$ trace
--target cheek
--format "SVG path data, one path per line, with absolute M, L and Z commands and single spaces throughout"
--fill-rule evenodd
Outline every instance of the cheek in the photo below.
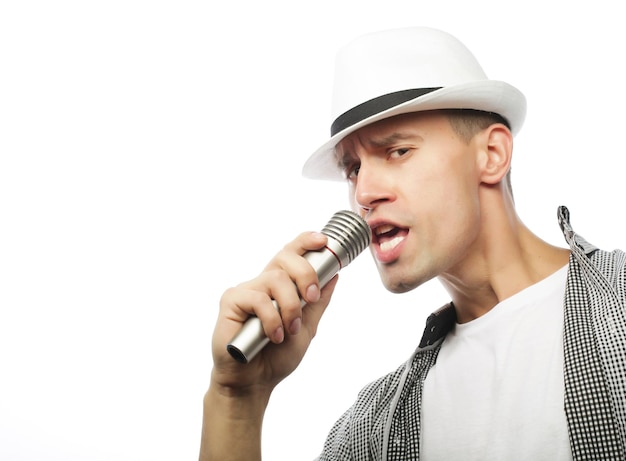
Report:
M 430 183 L 426 189 L 433 192 L 433 200 L 437 202 L 442 213 L 458 214 L 473 213 L 478 205 L 479 182 L 474 166 L 468 162 L 464 162 L 459 159 L 455 162 L 442 163 L 437 170 L 433 172 Z
M 360 209 L 361 209 L 356 200 L 354 187 L 350 184 L 348 187 L 348 200 L 351 210 L 358 214 L 360 214 Z
M 476 239 L 478 230 L 480 226 L 480 206 L 478 190 L 471 182 L 462 181 L 457 177 L 447 177 L 424 189 L 419 206 L 418 216 L 420 216 L 431 244 L 439 248 L 436 252 L 440 251 L 451 255 L 462 251 Z
M 462 260 L 471 250 L 475 244 L 478 238 L 480 230 L 480 212 L 478 206 L 466 206 L 464 207 L 459 207 L 456 213 L 451 213 L 448 217 L 448 225 L 440 229 L 444 250 L 447 254 L 448 261 L 446 265 L 451 266 Z

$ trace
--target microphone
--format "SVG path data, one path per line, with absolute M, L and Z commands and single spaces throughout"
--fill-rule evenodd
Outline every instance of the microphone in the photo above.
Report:
M 354 260 L 371 243 L 371 232 L 367 223 L 357 214 L 351 211 L 343 210 L 334 214 L 321 232 L 328 237 L 327 245 L 319 250 L 306 252 L 303 256 L 314 268 L 318 276 L 320 287 L 324 287 L 335 275 L 338 271 Z M 247 363 L 255 357 L 270 341 L 266 336 L 263 330 L 261 321 L 256 316 L 252 316 L 245 323 L 240 331 L 227 346 L 227 350 L 234 359 L 241 363 Z M 301 307 L 307 303 L 301 298 Z M 278 309 L 277 302 L 273 301 L 274 306 Z

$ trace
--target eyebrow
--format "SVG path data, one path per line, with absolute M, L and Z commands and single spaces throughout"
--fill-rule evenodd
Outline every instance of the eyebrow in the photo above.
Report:
M 367 144 L 371 147 L 376 148 L 380 148 L 388 146 L 400 141 L 404 141 L 410 139 L 414 139 L 423 140 L 423 138 L 417 134 L 411 133 L 395 132 L 387 136 L 383 136 L 367 140 Z M 340 154 L 336 146 L 334 151 L 337 167 L 343 170 L 344 169 L 349 166 L 356 157 L 356 155 L 350 151 L 345 151 Z
M 384 147 L 395 143 L 399 141 L 403 141 L 409 139 L 419 138 L 420 140 L 424 139 L 420 136 L 415 134 L 410 134 L 398 132 L 395 132 L 388 136 L 368 140 L 368 144 L 374 147 Z

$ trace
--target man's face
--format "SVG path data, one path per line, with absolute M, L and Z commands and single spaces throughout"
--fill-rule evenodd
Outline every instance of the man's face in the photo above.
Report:
M 421 112 L 393 117 L 362 128 L 343 140 L 337 147 L 337 157 L 348 179 L 352 208 L 366 218 L 373 231 L 371 249 L 384 285 L 392 292 L 406 292 L 443 273 L 452 272 L 470 255 L 480 230 L 479 191 L 481 184 L 478 163 L 479 144 L 475 138 L 467 144 L 457 137 L 444 114 L 435 112 Z

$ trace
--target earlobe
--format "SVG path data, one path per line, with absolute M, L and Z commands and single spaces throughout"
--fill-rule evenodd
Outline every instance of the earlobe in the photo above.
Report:
M 481 181 L 488 184 L 497 184 L 505 177 L 510 168 L 512 156 L 513 140 L 511 132 L 502 124 L 493 124 L 484 133 L 484 155 L 481 167 Z

